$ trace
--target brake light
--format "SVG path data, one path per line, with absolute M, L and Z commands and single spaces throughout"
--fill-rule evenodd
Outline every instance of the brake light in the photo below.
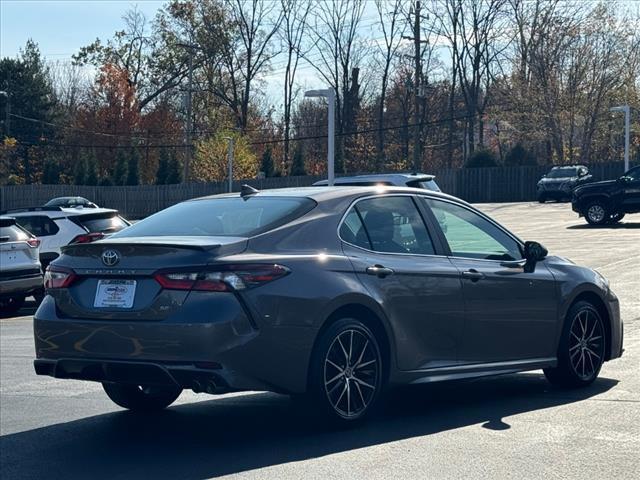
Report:
M 100 239 L 104 238 L 104 233 L 100 232 L 92 232 L 94 233 L 81 234 L 76 236 L 69 244 L 77 244 L 90 243 Z
M 277 279 L 289 273 L 289 269 L 280 265 L 249 264 L 245 265 L 227 265 L 202 272 L 172 272 L 168 271 L 158 272 L 154 276 L 157 281 L 164 289 L 226 292 L 249 289 Z
M 53 266 L 49 265 L 46 270 L 44 277 L 44 287 L 47 289 L 56 289 L 69 287 L 77 277 L 75 273 L 72 270 L 61 267 Z
M 35 238 L 31 238 L 27 240 L 28 245 L 33 248 L 37 248 L 40 244 L 40 240 L 39 240 Z

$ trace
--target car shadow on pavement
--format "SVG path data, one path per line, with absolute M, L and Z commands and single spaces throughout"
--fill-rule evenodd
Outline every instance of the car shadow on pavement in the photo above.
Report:
M 25 300 L 25 303 L 19 311 L 11 314 L 6 314 L 0 311 L 0 319 L 15 318 L 25 316 L 30 316 L 34 315 L 37 309 L 38 305 L 35 300 L 33 298 Z
M 640 229 L 640 223 L 625 222 L 621 222 L 621 223 L 601 225 L 591 225 L 586 223 L 584 224 L 572 225 L 565 227 L 568 229 L 579 229 L 577 230 L 586 229 Z
M 586 400 L 607 391 L 617 384 L 617 380 L 601 378 L 588 388 L 577 390 L 555 390 L 539 373 L 525 373 L 475 381 L 405 388 L 389 393 L 378 415 L 361 425 L 352 428 L 332 429 L 310 417 L 285 396 L 268 393 L 250 394 L 179 405 L 154 415 L 142 415 L 119 411 L 0 437 L 0 456 L 3 480 L 39 478 L 76 478 L 109 479 L 115 478 L 202 479 L 313 458 L 409 438 L 429 435 L 471 425 L 493 430 L 505 430 L 508 436 L 510 416 Z

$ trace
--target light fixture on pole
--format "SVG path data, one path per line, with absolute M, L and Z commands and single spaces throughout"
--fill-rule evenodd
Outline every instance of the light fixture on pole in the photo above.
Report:
M 630 105 L 623 105 L 610 108 L 610 111 L 615 112 L 624 112 L 625 116 L 625 139 L 624 162 L 624 170 L 625 172 L 629 170 L 629 165 L 630 133 Z
M 305 97 L 323 97 L 327 99 L 328 105 L 328 150 L 327 154 L 328 162 L 328 186 L 334 186 L 334 173 L 335 151 L 335 90 L 332 88 L 322 90 L 310 90 L 305 92 Z

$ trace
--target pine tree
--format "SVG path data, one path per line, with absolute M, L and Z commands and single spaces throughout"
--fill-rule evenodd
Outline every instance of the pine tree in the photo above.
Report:
M 168 165 L 167 171 L 166 184 L 176 184 L 181 183 L 182 179 L 181 166 L 175 154 L 171 154 Z
M 261 163 L 261 169 L 265 176 L 266 177 L 272 177 L 274 174 L 274 166 L 271 147 L 267 147 L 262 156 Z
M 127 165 L 126 185 L 139 185 L 139 159 L 137 151 L 135 148 L 132 148 Z
M 112 181 L 114 185 L 124 185 L 126 181 L 127 177 L 127 160 L 126 151 L 123 149 L 118 149 L 115 168 L 112 177 Z
M 302 151 L 303 150 L 299 147 L 295 149 L 294 155 L 292 160 L 292 164 L 290 174 L 292 176 L 302 176 L 307 175 Z
M 94 186 L 98 184 L 97 164 L 95 156 L 93 154 L 89 154 L 86 160 L 86 175 L 85 184 L 87 185 Z
M 165 148 L 160 151 L 158 166 L 156 173 L 156 177 L 155 184 L 158 185 L 162 185 L 167 183 L 167 179 L 170 157 L 169 159 L 169 154 Z
M 87 177 L 87 161 L 84 156 L 80 156 L 77 161 L 74 172 L 74 185 L 85 185 Z

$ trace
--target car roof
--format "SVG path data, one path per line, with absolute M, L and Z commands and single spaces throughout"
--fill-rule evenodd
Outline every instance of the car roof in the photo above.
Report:
M 584 165 L 573 164 L 571 165 L 561 165 L 553 166 L 552 169 L 571 168 L 588 168 Z
M 405 187 L 386 185 L 375 185 L 373 186 L 336 186 L 330 187 L 326 186 L 294 187 L 259 191 L 251 196 L 264 197 L 304 197 L 312 199 L 318 202 L 350 197 L 369 196 L 369 195 L 399 193 L 420 195 L 446 199 L 450 199 L 463 204 L 467 204 L 466 202 L 458 198 L 441 192 L 437 192 L 420 188 Z M 195 198 L 187 201 L 198 201 L 210 199 L 225 198 L 237 198 L 239 193 L 235 192 Z
M 81 206 L 76 207 L 55 207 L 33 208 L 17 209 L 8 211 L 12 217 L 19 217 L 39 215 L 43 215 L 53 219 L 62 218 L 72 216 L 93 215 L 103 213 L 118 213 L 118 210 L 103 208 L 85 208 Z
M 418 173 L 394 173 L 390 174 L 369 174 L 352 176 L 340 177 L 335 179 L 335 184 L 355 182 L 393 182 L 400 185 L 404 185 L 408 181 L 427 181 L 432 180 L 436 177 L 430 174 Z M 322 180 L 314 183 L 314 186 L 327 185 L 329 180 Z

